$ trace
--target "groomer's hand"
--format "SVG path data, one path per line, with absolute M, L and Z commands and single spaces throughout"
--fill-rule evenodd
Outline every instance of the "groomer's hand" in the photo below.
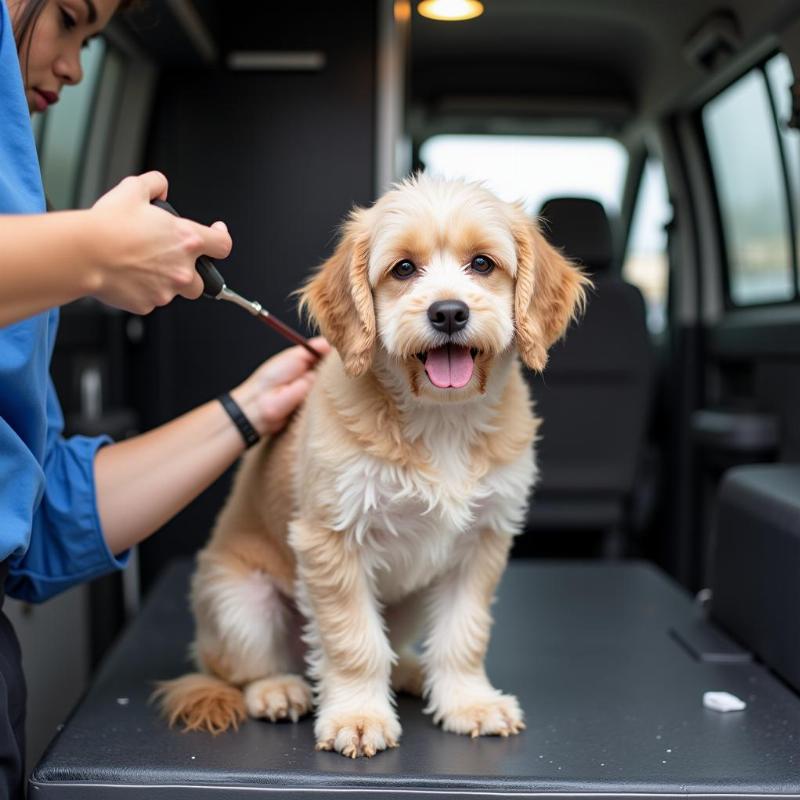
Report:
M 313 368 L 317 361 L 304 347 L 296 346 L 282 351 L 265 362 L 231 394 L 260 435 L 272 434 L 283 428 L 292 413 L 305 398 L 313 384 L 316 374 Z M 309 340 L 312 347 L 324 355 L 331 351 L 329 343 L 322 336 Z
M 178 294 L 193 300 L 201 295 L 203 286 L 195 267 L 196 258 L 204 254 L 216 259 L 226 258 L 233 244 L 224 223 L 218 221 L 209 227 L 171 214 L 150 204 L 153 199 L 166 199 L 168 185 L 166 177 L 157 171 L 144 174 L 127 178 L 99 199 L 88 213 L 92 219 L 91 231 L 96 241 L 91 294 L 101 301 L 134 313 L 145 314 L 168 303 Z

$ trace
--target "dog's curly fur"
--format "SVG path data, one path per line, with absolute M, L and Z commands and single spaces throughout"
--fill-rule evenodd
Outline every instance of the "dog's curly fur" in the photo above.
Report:
M 169 721 L 216 732 L 239 723 L 245 713 L 255 717 L 296 719 L 312 708 L 312 690 L 302 677 L 305 663 L 315 691 L 317 748 L 367 757 L 398 743 L 402 731 L 393 705 L 393 689 L 425 694 L 428 712 L 447 730 L 470 735 L 518 733 L 525 725 L 517 700 L 490 685 L 483 666 L 491 626 L 490 605 L 514 536 L 519 531 L 536 472 L 533 449 L 537 425 L 517 354 L 530 369 L 543 370 L 549 348 L 582 306 L 587 279 L 547 243 L 520 206 L 503 202 L 481 185 L 419 176 L 397 185 L 370 208 L 353 211 L 334 254 L 304 286 L 300 299 L 336 350 L 321 365 L 312 393 L 283 434 L 247 453 L 208 546 L 200 553 L 191 591 L 197 626 L 194 656 L 201 673 L 162 683 L 158 693 Z M 441 347 L 474 359 L 467 383 L 442 387 L 434 382 L 424 356 Z M 438 300 L 459 300 L 470 309 L 466 327 L 448 334 L 432 327 L 427 310 Z M 392 267 L 406 260 L 416 269 L 403 281 Z M 422 639 L 421 656 L 411 646 Z

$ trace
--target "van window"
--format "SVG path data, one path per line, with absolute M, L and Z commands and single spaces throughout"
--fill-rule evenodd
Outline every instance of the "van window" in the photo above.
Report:
M 612 217 L 619 213 L 628 156 L 622 145 L 613 139 L 602 138 L 483 135 L 437 135 L 426 140 L 420 148 L 420 157 L 427 171 L 450 178 L 457 177 L 482 181 L 501 198 L 510 201 L 522 200 L 528 213 L 537 214 L 546 200 L 558 196 L 575 196 L 588 197 L 600 201 Z
M 662 333 L 666 326 L 666 309 L 668 282 L 668 262 L 666 226 L 672 216 L 663 166 L 659 159 L 649 158 L 641 178 L 622 270 L 622 278 L 640 288 L 646 302 L 648 327 L 653 334 Z
M 790 199 L 794 217 L 796 253 L 800 251 L 800 181 L 800 131 L 787 125 L 792 115 L 792 99 L 791 86 L 795 81 L 789 59 L 780 52 L 766 63 L 765 67 L 770 89 L 774 102 L 787 170 L 790 190 Z M 800 262 L 795 266 L 800 270 Z
M 49 109 L 43 117 L 38 134 L 39 156 L 45 190 L 49 200 L 56 210 L 75 207 L 90 125 L 96 91 L 102 71 L 106 46 L 102 37 L 90 40 L 81 60 L 85 76 L 77 87 L 65 87 L 58 104 Z
M 751 71 L 708 103 L 701 111 L 717 193 L 726 254 L 729 300 L 737 306 L 788 300 L 795 296 L 790 214 L 783 167 L 780 139 L 777 131 L 765 73 L 759 68 Z

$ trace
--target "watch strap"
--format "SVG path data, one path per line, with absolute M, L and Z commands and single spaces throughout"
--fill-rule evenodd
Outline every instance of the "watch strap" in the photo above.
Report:
M 241 434 L 243 438 L 247 448 L 251 447 L 259 441 L 260 436 L 242 410 L 229 393 L 223 393 L 217 398 L 220 402 Z

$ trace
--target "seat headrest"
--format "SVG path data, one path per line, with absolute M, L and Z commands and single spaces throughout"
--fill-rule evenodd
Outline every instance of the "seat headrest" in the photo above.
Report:
M 567 257 L 577 260 L 591 273 L 597 274 L 608 271 L 613 261 L 613 249 L 611 227 L 603 205 L 596 200 L 576 197 L 560 197 L 547 200 L 538 214 L 543 219 L 542 230 L 549 243 L 562 250 Z

